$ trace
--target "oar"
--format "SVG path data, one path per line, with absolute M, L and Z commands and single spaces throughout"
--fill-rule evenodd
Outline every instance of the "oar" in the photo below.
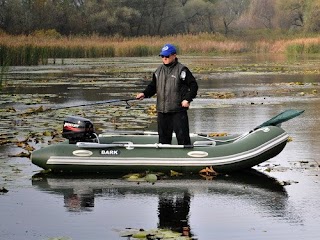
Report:
M 289 109 L 279 114 L 265 122 L 253 129 L 255 130 L 262 127 L 267 126 L 273 126 L 280 125 L 280 124 L 298 116 L 304 112 L 304 110 L 297 110 Z

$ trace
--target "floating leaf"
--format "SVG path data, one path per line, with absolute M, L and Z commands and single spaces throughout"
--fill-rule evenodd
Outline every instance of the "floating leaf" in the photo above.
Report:
M 12 141 L 10 140 L 0 140 L 0 145 L 3 145 L 12 143 Z
M 122 178 L 127 179 L 129 178 L 133 179 L 137 179 L 142 177 L 144 176 L 140 173 L 131 173 L 133 174 L 128 174 L 122 177 Z
M 0 189 L 0 193 L 6 193 L 10 191 L 3 187 L 1 188 Z
M 191 240 L 191 237 L 187 236 L 189 234 L 184 235 L 183 233 L 173 231 L 169 229 L 158 229 L 154 230 L 132 229 L 131 230 L 127 230 L 121 233 L 120 234 L 121 237 L 131 237 L 134 239 L 149 239 L 174 240 Z
M 289 136 L 287 140 L 287 142 L 289 142 L 293 141 L 293 138 Z
M 31 154 L 32 153 L 28 153 L 23 152 L 13 155 L 10 154 L 9 157 L 25 157 L 29 158 Z
M 209 133 L 208 136 L 211 137 L 218 137 L 227 136 L 228 134 L 224 132 L 220 133 Z
M 72 240 L 72 238 L 66 237 L 52 237 L 48 238 L 48 240 Z
M 234 98 L 236 95 L 234 93 L 230 92 L 209 92 L 205 93 L 202 97 L 204 97 L 216 99 L 227 99 Z
M 216 176 L 217 174 L 216 170 L 215 172 L 214 170 L 211 165 L 210 167 L 206 167 L 206 168 L 199 171 L 200 174 L 205 174 L 209 176 Z
M 16 111 L 17 110 L 13 107 L 10 107 L 8 108 L 4 111 L 11 113 L 15 113 Z
M 127 180 L 127 181 L 138 182 L 142 182 L 146 181 L 144 177 L 145 176 L 138 173 L 133 173 L 135 174 L 129 174 L 124 176 L 123 178 Z
M 148 174 L 145 176 L 145 180 L 148 182 L 155 183 L 157 180 L 158 179 L 156 174 Z
M 170 171 L 170 176 L 174 177 L 175 176 L 180 176 L 184 174 L 171 170 Z
M 52 132 L 48 131 L 44 131 L 43 134 L 45 136 L 51 136 L 52 134 Z
M 132 235 L 133 238 L 143 239 L 147 239 L 146 238 L 149 233 L 144 231 L 139 231 L 141 232 L 137 232 L 133 234 Z

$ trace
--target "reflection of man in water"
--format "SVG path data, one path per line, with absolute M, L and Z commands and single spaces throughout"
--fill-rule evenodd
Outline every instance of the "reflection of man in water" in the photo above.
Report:
M 175 193 L 169 194 L 165 193 L 159 196 L 158 214 L 159 220 L 158 228 L 163 228 L 170 229 L 176 232 L 181 232 L 185 236 L 191 236 L 190 232 L 189 223 L 190 198 L 190 194 L 188 192 L 184 192 L 183 195 Z
M 82 211 L 91 211 L 94 206 L 94 195 L 92 194 L 77 194 L 74 193 L 70 194 L 65 194 L 64 196 L 64 200 L 65 206 L 68 210 L 69 211 L 75 212 Z

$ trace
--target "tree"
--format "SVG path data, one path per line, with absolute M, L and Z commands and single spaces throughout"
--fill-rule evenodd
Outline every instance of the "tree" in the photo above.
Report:
M 249 4 L 249 0 L 222 0 L 218 2 L 217 9 L 218 7 L 217 12 L 218 12 L 223 24 L 224 30 L 224 34 L 226 35 L 229 33 L 230 29 L 230 25 L 236 21 L 246 9 L 247 8 Z
M 184 26 L 185 32 L 189 33 L 192 32 L 194 33 L 199 32 L 215 32 L 214 22 L 214 18 L 215 14 L 214 5 L 208 1 L 207 2 L 200 0 L 191 0 L 186 3 L 183 7 L 184 17 Z
M 1 18 L 1 28 L 5 30 L 5 31 L 9 33 L 14 34 L 28 33 L 29 26 L 30 24 L 30 20 L 29 9 L 26 8 L 20 0 L 13 0 L 9 1 L 2 1 L 1 6 L 1 14 L 0 12 Z
M 275 12 L 275 0 L 252 0 L 251 5 L 251 15 L 254 22 L 260 24 L 266 28 L 271 29 L 274 27 L 273 20 L 274 22 Z
M 319 32 L 320 30 L 320 1 L 318 0 L 314 0 L 316 1 L 307 1 L 307 4 L 305 14 L 305 22 L 304 31 L 307 32 Z
M 178 0 L 127 0 L 125 5 L 129 7 L 135 9 L 139 14 L 131 21 L 136 23 L 136 35 L 155 35 L 172 34 L 176 33 L 183 32 L 183 28 L 182 24 L 183 20 L 182 3 L 185 4 L 186 1 Z
M 281 1 L 277 2 L 278 18 L 279 24 L 282 29 L 301 29 L 304 25 L 305 0 L 287 0 L 285 1 Z
M 275 29 L 279 27 L 284 30 L 291 30 L 309 32 L 320 32 L 320 0 L 288 0 L 284 1 L 274 0 L 0 0 L 0 27 L 3 31 L 13 34 L 29 34 L 36 30 L 43 30 L 54 29 L 63 35 L 76 34 L 89 34 L 133 36 L 148 35 L 165 35 L 183 33 L 214 32 L 222 32 L 227 35 L 233 30 L 239 29 L 260 28 Z

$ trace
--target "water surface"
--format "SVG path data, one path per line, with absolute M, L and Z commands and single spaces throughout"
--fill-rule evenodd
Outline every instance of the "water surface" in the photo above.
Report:
M 272 57 L 260 58 L 252 57 L 217 57 L 185 57 L 180 60 L 189 66 L 196 76 L 200 87 L 199 97 L 195 99 L 189 112 L 190 127 L 192 132 L 215 132 L 242 133 L 250 130 L 283 111 L 289 109 L 305 110 L 305 114 L 282 124 L 292 140 L 278 156 L 256 167 L 253 171 L 236 173 L 205 179 L 199 176 L 170 178 L 159 180 L 155 184 L 126 182 L 119 176 L 49 176 L 40 178 L 36 175 L 40 169 L 32 165 L 27 157 L 8 157 L 22 152 L 22 148 L 13 143 L 0 145 L 0 186 L 10 191 L 0 194 L 0 239 L 16 240 L 35 239 L 126 239 L 119 236 L 128 228 L 146 229 L 168 228 L 180 232 L 183 226 L 189 226 L 191 235 L 198 239 L 318 239 L 320 219 L 318 208 L 320 196 L 319 181 L 320 152 L 319 135 L 319 88 L 320 74 L 316 69 L 319 65 L 320 59 L 301 59 L 289 61 L 282 57 L 278 58 Z M 153 71 L 159 63 L 159 58 L 113 58 L 109 59 L 77 59 L 65 60 L 63 65 L 53 65 L 33 67 L 11 67 L 2 88 L 0 104 L 2 109 L 13 108 L 19 113 L 29 108 L 69 106 L 119 98 L 131 98 L 147 84 Z M 131 101 L 131 109 L 126 109 L 124 104 L 107 105 L 69 109 L 24 116 L 1 112 L 1 138 L 23 139 L 30 131 L 42 133 L 46 129 L 61 129 L 63 119 L 66 115 L 84 113 L 102 130 L 114 130 L 120 127 L 126 128 L 155 130 L 154 118 L 143 111 L 156 100 L 149 99 L 142 101 Z M 230 98 L 210 98 L 212 92 L 235 94 Z M 48 145 L 48 138 L 34 146 L 38 147 Z

